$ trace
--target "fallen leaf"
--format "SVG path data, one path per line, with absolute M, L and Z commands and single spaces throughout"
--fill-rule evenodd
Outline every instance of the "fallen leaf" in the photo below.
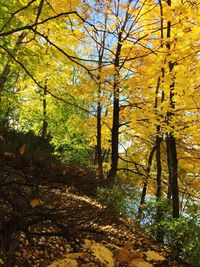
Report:
M 124 245 L 124 249 L 129 250 L 133 249 L 132 248 L 132 242 L 130 241 L 126 241 Z
M 9 158 L 15 159 L 16 157 L 15 153 L 9 152 L 4 152 L 4 157 Z
M 117 259 L 119 263 L 129 263 L 134 259 L 143 258 L 144 254 L 140 251 L 130 250 L 123 249 L 126 247 L 124 246 L 123 248 L 119 248 L 116 252 L 116 259 Z
M 166 259 L 165 257 L 154 251 L 149 251 L 145 252 L 145 255 L 147 256 L 146 260 L 149 261 L 165 261 Z
M 25 145 L 24 145 L 20 147 L 19 150 L 20 155 L 22 155 L 23 156 L 26 150 L 26 149 Z
M 121 264 L 129 263 L 131 262 L 133 258 L 132 257 L 132 253 L 130 251 L 122 249 L 123 248 L 121 248 L 117 250 L 116 253 L 116 257 L 117 261 Z
M 40 199 L 33 199 L 30 203 L 31 207 L 34 208 L 41 205 L 41 203 Z

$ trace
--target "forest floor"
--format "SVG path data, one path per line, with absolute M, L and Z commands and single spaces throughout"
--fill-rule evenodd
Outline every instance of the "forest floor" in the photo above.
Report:
M 98 181 L 94 170 L 61 165 L 57 162 L 45 159 L 41 160 L 36 157 L 26 155 L 22 146 L 19 154 L 12 152 L 12 143 L 10 151 L 5 152 L 6 147 L 0 154 L 0 266 L 11 267 L 44 267 L 48 266 L 55 267 L 76 267 L 80 266 L 87 267 L 110 267 L 114 266 L 129 267 L 142 267 L 161 266 L 165 267 L 188 266 L 177 260 L 169 247 L 157 243 L 152 240 L 149 234 L 140 228 L 137 221 L 112 214 L 109 208 L 104 207 L 95 200 L 95 191 L 98 185 Z M 10 143 L 3 137 L 3 143 Z
M 37 188 L 37 198 L 24 198 L 26 200 L 23 204 L 24 211 L 20 220 L 22 227 L 17 227 L 11 234 L 8 249 L 6 252 L 7 256 L 6 264 L 3 264 L 5 255 L 1 255 L 2 257 L 2 266 L 31 267 L 35 266 L 42 267 L 48 266 L 53 262 L 52 266 L 68 267 L 73 266 L 95 267 L 96 266 L 146 267 L 155 266 L 187 266 L 176 261 L 170 248 L 156 243 L 151 240 L 148 234 L 139 229 L 138 225 L 127 218 L 122 218 L 114 216 L 104 207 L 103 207 L 92 198 L 82 194 L 73 187 L 60 183 L 52 183 L 49 185 L 39 185 Z M 27 188 L 24 188 L 24 196 L 26 194 Z M 30 204 L 27 208 L 27 199 Z M 18 224 L 16 217 L 14 223 Z M 29 228 L 24 226 L 29 224 Z M 63 259 L 60 261 L 56 260 Z

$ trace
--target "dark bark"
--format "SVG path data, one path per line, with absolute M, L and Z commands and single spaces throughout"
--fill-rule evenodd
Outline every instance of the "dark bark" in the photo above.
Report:
M 98 85 L 98 90 L 97 95 L 98 93 L 97 113 L 97 139 L 96 152 L 98 168 L 98 175 L 101 185 L 103 182 L 103 175 L 102 156 L 102 113 L 101 94 L 101 80 L 102 64 L 103 54 L 103 50 L 100 49 L 99 54 L 99 66 Z
M 101 41 L 101 44 L 98 51 L 98 60 L 99 58 L 98 67 L 98 89 L 97 94 L 98 98 L 97 107 L 97 152 L 96 156 L 97 156 L 98 169 L 98 173 L 99 179 L 101 184 L 103 184 L 104 177 L 103 172 L 103 165 L 102 146 L 102 102 L 101 98 L 102 90 L 102 80 L 101 82 L 102 76 L 102 63 L 104 56 L 105 47 L 106 35 L 105 31 L 103 34 Z M 105 24 L 104 25 L 106 30 L 107 25 L 107 20 L 105 20 Z
M 145 204 L 145 200 L 147 191 L 148 184 L 146 180 L 143 185 L 142 193 L 141 195 L 140 204 L 138 212 L 138 216 L 140 220 L 141 219 L 143 218 L 143 205 Z
M 157 135 L 156 138 L 156 143 L 157 147 L 156 154 L 156 165 L 157 170 L 156 181 L 157 185 L 156 196 L 157 205 L 156 212 L 156 222 L 159 223 L 163 218 L 163 212 L 161 204 L 162 192 L 162 186 L 161 181 L 162 173 L 161 154 L 161 144 L 162 138 Z M 159 229 L 156 234 L 156 237 L 157 241 L 163 243 L 164 239 L 164 233 L 162 229 Z M 160 130 L 160 126 L 157 126 L 157 131 L 159 134 Z
M 113 122 L 112 126 L 111 155 L 111 168 L 108 174 L 107 180 L 108 184 L 112 186 L 115 180 L 118 164 L 118 160 L 119 154 L 118 156 L 119 136 L 119 114 L 120 110 L 119 103 L 119 89 L 120 83 L 119 79 L 120 79 L 119 67 L 119 62 L 122 45 L 121 40 L 121 33 L 120 31 L 118 39 L 118 43 L 116 52 L 115 61 L 114 67 L 115 67 L 114 77 L 113 94 Z
M 123 39 L 122 35 L 125 33 L 125 29 L 129 20 L 129 8 L 131 1 L 128 4 L 124 21 L 122 25 L 118 30 L 118 36 L 117 45 L 115 53 L 114 68 L 114 74 L 113 95 L 113 120 L 112 125 L 111 156 L 111 167 L 107 177 L 107 180 L 108 184 L 112 186 L 114 184 L 118 166 L 118 162 L 119 156 L 118 152 L 119 140 L 119 129 L 120 125 L 119 118 L 120 108 L 119 104 L 120 92 L 120 69 L 123 65 L 125 62 L 120 64 L 120 59 L 122 47 Z
M 97 156 L 98 170 L 98 174 L 101 184 L 103 181 L 103 174 L 102 157 L 102 133 L 101 118 L 101 114 L 102 110 L 101 103 L 99 99 L 97 106 Z M 100 100 L 100 95 L 101 94 L 100 87 L 98 91 L 99 97 Z
M 167 196 L 169 203 L 170 203 L 172 196 L 172 190 L 171 185 L 172 187 L 172 182 L 171 178 L 172 180 L 171 164 L 170 146 L 170 144 L 167 138 L 166 139 L 166 143 L 167 157 L 168 173 L 168 185 Z
M 156 214 L 156 222 L 160 222 L 162 218 L 162 213 L 160 209 L 160 203 L 159 205 L 162 196 L 162 192 L 161 181 L 162 172 L 161 155 L 161 144 L 162 140 L 161 133 L 161 126 L 159 125 L 157 125 L 156 130 L 156 168 L 157 172 L 156 177 L 156 185 L 157 183 L 156 192 L 157 209 Z M 155 94 L 155 110 L 157 109 L 159 104 L 158 101 L 158 95 L 160 87 L 161 80 L 159 76 Z M 163 242 L 163 234 L 160 232 L 158 232 L 157 235 L 157 241 Z M 164 99 L 164 95 L 162 90 L 162 94 L 161 103 L 163 103 Z M 162 78 L 164 74 L 164 70 L 161 70 L 162 74 Z M 163 37 L 162 34 L 163 34 L 161 30 L 161 41 Z M 162 22 L 161 25 L 162 27 Z
M 46 95 L 47 97 L 46 84 L 43 91 L 43 120 L 42 131 L 41 136 L 44 140 L 46 138 L 47 134 L 48 124 L 46 116 L 47 116 L 47 102 Z
M 96 165 L 97 163 L 97 145 L 94 146 L 93 154 L 92 159 L 93 157 L 93 164 Z
M 166 141 L 167 149 L 168 161 L 169 181 L 169 185 L 172 197 L 173 217 L 174 218 L 178 218 L 179 216 L 179 197 L 178 178 L 178 164 L 176 146 L 176 141 L 172 133 L 169 133 L 167 136 Z
M 157 148 L 156 144 L 152 149 L 149 156 L 147 168 L 146 173 L 146 179 L 143 185 L 143 189 L 142 191 L 140 203 L 139 210 L 139 217 L 142 218 L 143 210 L 142 212 L 142 207 L 145 203 L 146 193 L 147 193 L 148 181 L 151 169 L 153 158 L 155 152 Z
M 160 148 L 161 144 L 162 138 L 158 136 L 156 138 L 156 148 L 157 146 L 156 153 L 156 158 L 157 172 L 156 179 L 157 185 L 156 196 L 158 202 L 161 198 L 162 194 L 161 179 L 162 170 L 161 159 L 161 146 Z
M 168 165 L 169 179 L 169 184 L 168 197 L 169 197 L 171 193 L 172 198 L 173 218 L 178 218 L 179 216 L 179 198 L 178 177 L 178 164 L 176 146 L 176 140 L 173 134 L 173 130 L 170 130 L 167 134 L 166 140 L 167 154 Z M 175 109 L 174 94 L 175 80 L 175 76 L 174 78 L 170 85 L 170 107 L 172 111 L 169 111 L 167 115 L 167 124 L 169 124 L 172 119 L 174 115 L 173 109 L 174 110 Z M 168 21 L 167 26 L 167 35 L 168 41 L 166 45 L 166 46 L 170 52 L 171 46 L 170 40 L 171 34 L 171 23 L 172 22 Z M 168 67 L 169 65 L 169 70 L 171 74 L 176 63 L 170 61 Z M 167 1 L 168 6 L 171 6 L 171 0 Z
M 102 162 L 108 162 L 109 161 L 110 149 L 110 148 L 106 150 L 104 150 L 102 157 Z

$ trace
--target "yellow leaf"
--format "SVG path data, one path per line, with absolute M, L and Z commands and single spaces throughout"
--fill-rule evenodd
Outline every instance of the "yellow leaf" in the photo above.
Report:
M 19 148 L 19 151 L 20 155 L 24 155 L 26 148 L 24 144 L 23 146 Z
M 164 261 L 167 259 L 165 257 L 161 255 L 154 251 L 148 251 L 145 253 L 147 257 L 147 261 Z
M 34 208 L 41 205 L 41 200 L 37 199 L 33 199 L 30 204 L 31 204 L 32 208 Z

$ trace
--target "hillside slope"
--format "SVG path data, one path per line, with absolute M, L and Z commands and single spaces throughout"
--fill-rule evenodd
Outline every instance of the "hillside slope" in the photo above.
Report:
M 1 136 L 1 149 L 0 166 L 1 170 L 0 183 L 0 242 L 1 246 L 0 259 L 0 266 L 34 267 L 58 266 L 83 266 L 87 267 L 102 266 L 140 267 L 161 266 L 185 266 L 175 260 L 173 253 L 169 248 L 154 243 L 148 235 L 140 229 L 137 223 L 132 221 L 128 218 L 121 218 L 115 215 L 107 208 L 98 203 L 95 199 L 95 194 L 98 183 L 94 170 L 62 165 L 54 158 L 49 156 L 46 148 L 41 149 L 40 144 L 36 142 L 38 151 L 25 142 L 13 142 L 7 133 Z M 64 260 L 57 262 L 60 258 Z

